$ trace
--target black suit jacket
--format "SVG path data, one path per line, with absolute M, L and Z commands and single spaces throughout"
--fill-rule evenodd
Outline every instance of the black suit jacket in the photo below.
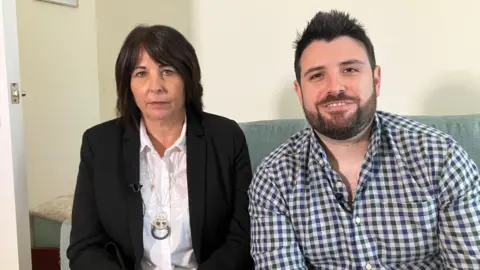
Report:
M 143 204 L 140 192 L 133 191 L 131 186 L 139 183 L 139 153 L 140 142 L 139 131 L 120 119 L 116 119 L 90 128 L 84 133 L 81 149 L 81 156 L 72 212 L 72 227 L 69 247 L 67 253 L 72 270 L 89 270 L 138 269 L 143 255 Z M 197 114 L 187 113 L 187 175 L 192 242 L 194 251 L 200 270 L 253 269 L 253 263 L 249 253 L 250 235 L 247 190 L 252 177 L 252 173 L 248 150 L 243 132 L 236 122 L 222 117 L 206 113 Z

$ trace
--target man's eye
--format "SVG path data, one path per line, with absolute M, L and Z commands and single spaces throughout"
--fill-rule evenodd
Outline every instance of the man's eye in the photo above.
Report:
M 313 75 L 310 77 L 310 81 L 311 80 L 319 79 L 323 77 L 323 74 L 322 73 L 318 73 Z
M 344 73 L 351 73 L 358 72 L 358 70 L 354 68 L 346 68 L 345 70 L 344 68 Z

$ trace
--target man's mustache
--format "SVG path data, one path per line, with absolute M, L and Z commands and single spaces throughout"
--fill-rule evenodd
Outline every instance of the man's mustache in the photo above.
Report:
M 329 95 L 320 101 L 316 103 L 317 106 L 321 106 L 326 104 L 328 103 L 340 101 L 352 101 L 356 103 L 360 102 L 359 101 L 359 98 L 345 95 L 344 93 L 341 93 L 337 95 Z

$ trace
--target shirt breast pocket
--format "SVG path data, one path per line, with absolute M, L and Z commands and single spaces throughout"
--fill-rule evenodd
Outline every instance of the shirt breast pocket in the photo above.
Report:
M 368 234 L 372 237 L 380 261 L 392 266 L 395 265 L 399 266 L 410 263 L 413 261 L 421 261 L 438 252 L 437 233 L 437 205 L 434 199 L 419 201 L 382 201 L 378 203 L 379 207 L 374 210 L 372 214 L 372 222 L 367 226 L 370 230 Z

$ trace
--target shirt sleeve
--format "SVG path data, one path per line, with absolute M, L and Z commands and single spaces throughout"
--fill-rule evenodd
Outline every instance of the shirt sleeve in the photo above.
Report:
M 267 269 L 271 270 L 276 269 L 294 269 L 298 270 L 307 269 L 304 258 L 299 245 L 295 238 L 294 230 L 288 214 L 287 204 L 275 182 L 269 169 L 262 166 L 260 166 L 253 179 L 249 189 L 249 210 L 251 226 L 251 254 L 255 264 L 255 268 L 260 270 Z
M 478 269 L 480 262 L 480 194 L 479 171 L 477 165 L 470 159 L 468 155 L 457 143 L 453 142 L 450 146 L 447 153 L 442 174 L 439 184 L 439 235 L 441 255 L 444 262 L 445 269 Z

